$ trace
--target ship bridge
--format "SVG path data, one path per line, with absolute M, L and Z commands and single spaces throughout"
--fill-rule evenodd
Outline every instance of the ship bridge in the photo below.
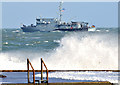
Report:
M 56 18 L 36 18 L 36 25 L 46 25 L 51 24 L 49 25 L 53 24 L 57 24 L 58 23 L 58 19 Z

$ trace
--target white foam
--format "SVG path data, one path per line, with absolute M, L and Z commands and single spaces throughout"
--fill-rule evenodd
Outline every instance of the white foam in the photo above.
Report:
M 106 30 L 106 32 L 109 32 L 109 30 Z
M 53 42 L 60 43 L 60 40 L 53 40 Z
M 25 44 L 26 46 L 33 45 L 35 44 Z
M 16 30 L 11 32 L 16 32 L 16 33 L 20 32 L 20 30 Z
M 45 59 L 49 69 L 69 69 L 67 70 L 75 69 L 79 69 L 77 70 L 84 69 L 89 69 L 87 70 L 94 69 L 118 69 L 118 51 L 117 36 L 116 39 L 114 35 L 112 35 L 112 36 L 108 34 L 95 36 L 93 35 L 84 35 L 84 37 L 81 33 L 81 35 L 77 34 L 73 34 L 71 35 L 65 36 L 65 37 L 61 39 L 60 47 L 57 48 L 50 56 Z
M 95 30 L 99 32 L 101 31 L 99 30 Z
M 40 44 L 42 42 L 38 41 L 34 41 L 34 44 Z
M 116 72 L 114 73 L 113 71 L 112 73 L 106 72 L 50 72 L 49 74 L 49 78 L 59 78 L 63 79 L 76 80 L 85 80 L 100 81 L 108 81 L 112 83 L 118 83 L 118 73 Z M 41 77 L 41 74 L 36 74 L 38 75 L 34 75 L 37 77 Z M 44 74 L 43 76 L 45 77 L 47 75 Z
M 7 42 L 2 43 L 7 45 L 9 43 Z
M 49 41 L 45 41 L 43 42 L 47 42 Z

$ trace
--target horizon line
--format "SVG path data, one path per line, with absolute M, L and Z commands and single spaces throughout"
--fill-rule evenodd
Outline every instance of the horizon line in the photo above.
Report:
M 67 2 L 120 2 L 120 0 L 43 0 L 45 1 L 41 0 L 1 0 L 0 2 L 62 2 L 60 1 Z

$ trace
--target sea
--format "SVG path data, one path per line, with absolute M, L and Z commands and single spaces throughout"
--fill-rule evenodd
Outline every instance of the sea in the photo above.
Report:
M 7 29 L 3 28 L 2 31 L 2 49 L 0 57 L 0 70 L 27 70 L 27 58 L 30 58 L 29 59 L 32 64 L 34 69 L 36 70 L 40 70 L 41 68 L 41 63 L 40 59 L 43 58 L 44 61 L 49 71 L 50 70 L 118 70 L 118 28 L 97 28 L 96 31 L 92 32 L 85 31 L 83 32 L 63 32 L 59 31 L 47 32 L 24 32 L 19 28 L 13 29 L 9 28 Z M 98 71 L 79 71 L 77 72 L 71 71 L 69 72 L 49 72 L 49 82 L 82 82 L 103 81 L 108 81 L 112 83 L 118 83 L 119 78 L 120 76 L 119 72 L 115 72 L 109 71 L 111 72 L 102 71 L 104 72 Z M 1 72 L 0 74 L 7 76 L 6 78 L 2 78 L 0 79 L 0 83 L 27 83 L 27 73 L 25 72 Z M 41 75 L 41 73 L 36 71 L 35 76 L 36 79 L 40 79 Z M 32 77 L 33 75 L 31 72 L 30 74 L 30 81 L 32 81 Z M 43 73 L 44 79 L 47 73 Z

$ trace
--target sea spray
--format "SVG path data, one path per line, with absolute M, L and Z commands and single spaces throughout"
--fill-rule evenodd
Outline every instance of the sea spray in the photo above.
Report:
M 32 51 L 23 50 L 25 51 L 20 50 L 22 51 L 17 51 L 15 52 L 11 51 L 6 53 L 6 52 L 0 54 L 1 59 L 0 60 L 0 69 L 3 70 L 26 70 L 27 68 L 27 58 L 31 59 L 30 60 L 30 61 L 35 69 L 40 69 L 40 64 L 41 64 L 40 60 L 40 56 L 44 56 L 44 54 L 40 53 L 32 53 Z M 47 53 L 46 54 L 47 56 Z
M 81 70 L 85 69 L 90 70 L 91 68 L 91 70 L 95 69 L 99 70 L 118 69 L 118 49 L 116 33 L 115 35 L 111 35 L 111 33 L 100 35 L 102 34 L 93 33 L 91 34 L 84 32 L 80 34 L 79 33 L 75 33 L 70 35 L 66 35 L 65 37 L 61 39 L 60 46 L 54 51 L 53 51 L 52 55 L 47 57 L 46 60 L 49 69 L 58 69 L 71 70 L 76 69 Z

